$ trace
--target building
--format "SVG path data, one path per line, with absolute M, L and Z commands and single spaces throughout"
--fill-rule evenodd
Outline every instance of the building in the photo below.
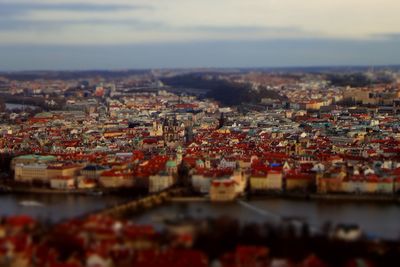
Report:
M 102 173 L 106 170 L 109 170 L 109 168 L 104 166 L 96 165 L 90 164 L 92 165 L 88 165 L 82 169 L 81 170 L 81 175 L 85 176 L 87 178 L 94 179 L 98 179 Z
M 250 188 L 252 192 L 275 191 L 279 192 L 283 190 L 283 175 L 282 168 L 275 169 L 271 168 L 267 168 L 263 169 L 253 169 L 252 173 L 249 179 L 250 183 Z
M 207 176 L 204 176 L 204 174 L 195 174 L 193 175 L 192 176 L 192 186 L 195 191 L 204 194 L 208 194 L 210 190 L 212 178 Z
M 166 172 L 161 172 L 155 175 L 150 175 L 149 178 L 149 191 L 150 193 L 154 193 L 162 191 L 171 187 L 174 183 L 174 179 L 172 175 Z
M 76 188 L 75 184 L 75 180 L 73 177 L 67 176 L 59 176 L 50 179 L 50 187 L 53 189 L 65 190 L 72 189 Z
M 219 179 L 217 180 L 213 180 L 211 184 L 210 191 L 210 200 L 214 202 L 220 202 L 231 201 L 235 199 L 237 195 L 236 192 L 235 186 L 235 182 L 233 180 L 229 179 Z
M 43 163 L 47 163 L 55 161 L 57 159 L 55 156 L 47 155 L 22 155 L 20 156 L 14 157 L 11 162 L 11 169 L 14 170 L 16 165 L 19 164 L 30 165 L 28 164 L 39 163 L 37 164 Z
M 251 175 L 249 180 L 250 182 L 250 187 L 251 191 L 255 193 L 258 192 L 264 192 L 268 190 L 267 179 L 267 173 L 262 171 L 253 171 Z
M 134 186 L 134 182 L 133 173 L 127 171 L 117 170 L 107 170 L 109 171 L 104 171 L 101 175 L 99 179 L 99 184 L 104 187 L 109 188 L 117 188 L 130 187 Z
M 282 171 L 274 170 L 269 170 L 267 173 L 267 190 L 276 191 L 282 191 L 283 187 L 283 175 Z
M 29 164 L 19 164 L 15 165 L 14 179 L 18 182 L 30 183 L 35 182 L 47 183 L 49 182 L 47 176 L 47 167 L 49 167 L 45 164 L 33 163 Z
M 315 175 L 313 174 L 303 173 L 289 172 L 285 177 L 285 181 L 286 191 L 299 191 L 306 192 L 311 191 L 311 190 L 315 184 Z
M 47 179 L 49 180 L 56 177 L 76 177 L 80 170 L 81 170 L 81 166 L 77 164 L 66 164 L 61 163 L 57 164 L 52 164 L 47 167 Z

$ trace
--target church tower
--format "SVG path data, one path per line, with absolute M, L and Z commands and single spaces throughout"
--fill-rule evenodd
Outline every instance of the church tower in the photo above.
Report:
M 224 127 L 225 123 L 225 120 L 224 113 L 221 113 L 219 121 L 219 124 L 218 129 L 222 129 L 220 128 Z

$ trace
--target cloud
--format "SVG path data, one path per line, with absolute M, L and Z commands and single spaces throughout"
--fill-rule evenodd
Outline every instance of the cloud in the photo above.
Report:
M 381 0 L 378 6 L 375 0 L 254 0 L 248 1 L 236 0 L 90 0 L 0 0 L 0 44 L 41 44 L 95 45 L 154 43 L 229 40 L 234 41 L 255 40 L 322 38 L 364 40 L 390 38 L 379 36 L 387 32 L 400 32 L 400 19 L 398 12 L 400 5 L 399 0 Z
M 82 12 L 111 12 L 123 10 L 142 9 L 148 9 L 152 7 L 143 5 L 121 4 L 105 4 L 83 3 L 47 3 L 19 2 L 15 3 L 9 2 L 0 2 L 0 15 L 7 17 L 13 17 L 17 15 L 25 15 L 37 11 L 59 11 Z
M 276 32 L 283 33 L 290 33 L 299 32 L 302 30 L 301 29 L 293 27 L 279 27 L 257 26 L 243 26 L 239 25 L 223 26 L 210 26 L 198 25 L 196 26 L 180 27 L 180 29 L 184 30 L 202 32 L 229 33 L 258 33 L 263 32 L 278 33 Z
M 66 28 L 75 26 L 79 27 L 83 25 L 87 25 L 95 27 L 111 26 L 122 27 L 128 27 L 134 30 L 146 30 L 165 27 L 162 23 L 152 22 L 148 22 L 135 19 L 123 19 L 117 20 L 103 19 L 99 18 L 89 19 L 84 18 L 80 20 L 67 19 L 54 21 L 42 20 L 11 19 L 0 19 L 0 33 L 5 31 L 8 32 L 12 31 L 14 32 L 33 31 L 37 31 L 44 32 L 56 30 L 63 30 Z

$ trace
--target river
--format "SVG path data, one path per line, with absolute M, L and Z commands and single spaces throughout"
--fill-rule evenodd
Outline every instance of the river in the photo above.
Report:
M 311 200 L 269 199 L 263 200 L 240 201 L 229 203 L 189 202 L 174 202 L 166 204 L 136 215 L 133 219 L 136 223 L 145 224 L 152 224 L 159 229 L 163 227 L 163 218 L 174 219 L 184 217 L 203 218 L 225 216 L 233 217 L 243 223 L 253 222 L 260 223 L 267 221 L 273 222 L 286 217 L 294 217 L 305 220 L 314 228 L 320 228 L 327 220 L 334 224 L 341 223 L 350 223 L 359 225 L 369 236 L 391 239 L 400 238 L 400 205 L 394 203 L 348 202 L 321 201 Z M 42 220 L 57 222 L 61 220 L 83 215 L 128 200 L 128 197 L 108 195 L 104 196 L 62 195 L 7 195 L 0 195 L 0 215 L 21 214 L 26 214 Z
M 368 236 L 389 239 L 396 239 L 400 238 L 400 206 L 393 203 L 345 202 L 306 200 L 272 199 L 254 200 L 247 202 L 243 202 L 212 204 L 207 202 L 173 203 L 163 206 L 158 207 L 152 210 L 137 216 L 134 221 L 143 224 L 152 224 L 158 227 L 163 227 L 162 218 L 174 219 L 182 217 L 203 218 L 223 216 L 229 216 L 237 219 L 242 223 L 252 223 L 250 222 L 262 223 L 266 221 L 272 222 L 276 222 L 283 218 L 298 218 L 308 223 L 313 229 L 320 229 L 326 222 L 330 222 L 334 225 L 341 223 L 352 224 L 357 224 Z
M 38 219 L 55 223 L 67 219 L 84 215 L 88 213 L 106 208 L 128 200 L 128 197 L 110 196 L 95 196 L 56 194 L 17 194 L 13 195 L 9 194 L 0 195 L 0 216 L 9 215 L 24 214 Z

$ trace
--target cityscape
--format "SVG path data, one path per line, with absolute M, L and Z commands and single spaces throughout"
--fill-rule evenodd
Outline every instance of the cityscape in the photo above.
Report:
M 155 1 L 133 0 L 0 0 L 0 267 L 202 267 L 399 267 L 400 257 L 400 36 L 399 1 L 341 0 L 334 1 L 306 0 L 184 0 Z
M 326 238 L 342 242 L 397 242 L 400 232 L 397 226 L 400 185 L 400 103 L 399 72 L 395 67 L 351 71 L 323 70 L 316 72 L 305 69 L 284 72 L 268 70 L 163 70 L 96 73 L 77 72 L 35 73 L 4 73 L 1 80 L 2 114 L 0 151 L 2 168 L 1 197 L 19 208 L 2 211 L 5 220 L 3 224 L 5 257 L 15 263 L 24 260 L 27 267 L 42 249 L 45 256 L 51 252 L 48 242 L 67 240 L 87 254 L 87 266 L 124 266 L 113 253 L 128 253 L 130 264 L 170 264 L 181 266 L 191 263 L 206 266 L 211 256 L 224 265 L 232 261 L 252 261 L 255 265 L 284 259 L 269 259 L 270 248 L 257 245 L 263 237 L 260 229 L 251 224 L 268 221 L 268 228 L 281 233 L 277 238 L 299 241 L 305 238 Z M 212 251 L 200 241 L 208 234 L 197 228 L 198 221 L 204 221 L 208 228 L 231 227 L 238 246 L 221 241 L 221 246 Z M 342 213 L 338 205 L 355 209 L 353 215 L 335 219 L 335 223 L 327 224 L 331 218 L 318 211 L 320 217 L 310 223 L 310 211 L 292 211 L 310 203 L 323 203 L 322 209 Z M 356 216 L 373 216 L 374 212 L 364 214 L 370 204 L 394 210 L 387 229 L 382 229 L 381 218 L 368 217 L 369 226 Z M 67 266 L 81 266 L 82 258 L 63 245 L 57 244 L 53 259 L 43 257 L 42 261 L 57 261 L 66 250 L 71 251 L 63 264 Z M 45 224 L 54 225 L 42 248 L 30 243 L 35 234 Z M 302 266 L 328 266 L 314 253 L 304 256 Z M 169 249 L 156 257 L 145 253 L 156 253 L 161 241 L 159 234 L 168 238 Z M 68 201 L 66 212 L 48 207 L 63 199 Z M 91 240 L 80 239 L 87 234 L 94 235 Z M 250 235 L 241 236 L 240 231 L 251 231 Z M 290 205 L 281 210 L 273 205 Z M 92 204 L 104 200 L 104 206 Z M 225 255 L 227 248 L 237 249 Z M 120 235 L 123 240 L 110 242 Z M 144 223 L 133 224 L 135 218 Z M 49 263 L 36 262 L 40 267 Z M 42 197 L 56 195 L 56 199 Z

